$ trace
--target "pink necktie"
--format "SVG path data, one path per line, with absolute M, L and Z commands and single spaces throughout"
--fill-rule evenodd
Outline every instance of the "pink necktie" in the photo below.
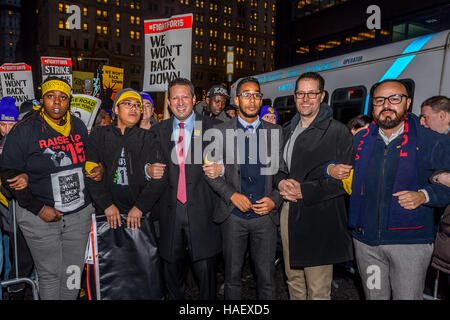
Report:
M 185 204 L 187 200 L 186 195 L 186 188 L 185 171 L 185 167 L 184 146 L 185 146 L 184 139 L 184 123 L 179 123 L 180 128 L 179 137 L 177 144 L 177 150 L 178 148 L 177 157 L 179 165 L 179 174 L 178 187 L 177 198 L 181 203 Z

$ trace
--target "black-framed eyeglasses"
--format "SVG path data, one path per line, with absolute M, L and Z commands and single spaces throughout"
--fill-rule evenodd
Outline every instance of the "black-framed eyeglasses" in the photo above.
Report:
M 315 92 L 301 92 L 297 91 L 296 93 L 295 91 L 295 95 L 297 99 L 302 99 L 307 95 L 309 99 L 313 99 L 317 98 L 318 95 L 321 94 L 321 91 Z
M 237 95 L 240 96 L 244 99 L 250 99 L 253 95 L 253 97 L 255 100 L 259 100 L 262 99 L 263 95 L 262 93 L 254 93 L 244 92 Z
M 137 110 L 141 109 L 141 104 L 139 103 L 133 103 L 128 101 L 124 101 L 119 104 L 123 105 L 126 109 L 130 109 L 134 108 L 139 109 Z
M 374 97 L 372 100 L 373 106 L 381 106 L 385 104 L 386 99 L 392 104 L 400 104 L 402 101 L 403 97 L 409 98 L 408 97 L 408 96 L 404 94 L 396 94 L 386 97 Z

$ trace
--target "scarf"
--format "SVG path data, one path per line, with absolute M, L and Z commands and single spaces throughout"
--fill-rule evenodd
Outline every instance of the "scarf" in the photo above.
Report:
M 373 121 L 361 138 L 356 153 L 352 188 L 353 192 L 350 198 L 349 219 L 349 225 L 353 228 L 365 227 L 365 185 L 371 181 L 364 181 L 368 164 L 378 135 L 379 128 Z M 400 147 L 398 165 L 393 188 L 392 195 L 399 191 L 410 190 L 418 190 L 417 137 L 417 130 L 415 122 L 407 117 L 404 124 L 403 141 Z M 398 202 L 398 197 L 392 196 L 388 219 L 388 230 L 415 229 L 423 228 L 421 220 L 417 209 L 413 210 L 407 210 L 400 206 Z
M 67 137 L 70 135 L 71 129 L 71 122 L 70 113 L 68 110 L 66 113 L 65 120 L 64 118 L 65 122 L 63 125 L 59 125 L 55 123 L 48 118 L 43 111 L 41 111 L 41 115 L 49 126 L 56 131 L 61 134 Z

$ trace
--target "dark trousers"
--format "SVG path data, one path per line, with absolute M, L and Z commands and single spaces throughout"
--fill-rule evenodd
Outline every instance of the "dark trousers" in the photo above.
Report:
M 242 283 L 241 276 L 248 242 L 250 245 L 250 255 L 254 265 L 256 274 L 257 296 L 259 300 L 271 300 L 275 299 L 275 262 L 277 242 L 277 227 L 273 222 L 269 215 L 267 215 L 252 219 L 244 219 L 232 214 L 221 224 L 223 243 L 223 250 L 225 265 L 225 276 L 224 295 L 226 300 L 238 300 L 242 299 Z
M 187 255 L 191 262 L 192 270 L 199 287 L 199 300 L 216 300 L 216 258 L 214 257 L 192 261 L 191 239 L 187 214 L 187 206 L 177 202 L 175 225 L 173 241 L 173 250 L 174 262 L 163 260 L 163 271 L 167 292 L 167 298 L 170 300 L 184 300 L 185 281 L 187 261 Z

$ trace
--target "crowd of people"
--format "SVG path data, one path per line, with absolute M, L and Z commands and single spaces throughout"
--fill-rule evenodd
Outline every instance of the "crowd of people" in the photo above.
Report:
M 100 109 L 93 129 L 89 132 L 82 121 L 70 113 L 71 86 L 63 80 L 51 76 L 42 83 L 42 100 L 18 122 L 19 114 L 13 98 L 5 97 L 0 102 L 1 157 L 0 162 L 2 231 L 11 236 L 11 205 L 17 206 L 19 275 L 26 278 L 35 269 L 38 276 L 40 298 L 50 300 L 73 300 L 79 296 L 79 287 L 69 286 L 72 269 L 84 270 L 85 251 L 91 226 L 91 215 L 95 213 L 102 261 L 99 275 L 104 299 L 182 300 L 185 296 L 186 271 L 189 265 L 199 288 L 199 300 L 216 300 L 218 291 L 217 266 L 223 263 L 224 275 L 223 291 L 225 300 L 242 300 L 242 270 L 247 257 L 252 261 L 258 300 L 276 300 L 275 266 L 278 239 L 281 239 L 284 268 L 290 300 L 330 300 L 334 265 L 349 262 L 356 263 L 366 299 L 422 299 L 429 265 L 446 274 L 450 274 L 450 98 L 435 95 L 422 103 L 420 118 L 411 112 L 411 95 L 401 81 L 390 79 L 375 84 L 370 93 L 373 110 L 371 117 L 362 114 L 350 120 L 347 126 L 333 118 L 333 110 L 325 101 L 325 80 L 319 73 L 308 72 L 298 76 L 293 96 L 298 113 L 281 127 L 275 107 L 262 105 L 263 92 L 257 79 L 248 76 L 239 82 L 233 100 L 223 85 L 212 86 L 203 102 L 197 103 L 192 81 L 178 77 L 169 83 L 167 104 L 171 114 L 170 118 L 159 122 L 154 112 L 154 103 L 149 93 L 128 88 L 117 92 L 111 112 Z M 0 273 L 5 279 L 12 268 L 8 265 L 2 270 L 2 263 L 11 260 L 0 250 Z M 24 291 L 24 285 L 7 286 L 9 298 Z

